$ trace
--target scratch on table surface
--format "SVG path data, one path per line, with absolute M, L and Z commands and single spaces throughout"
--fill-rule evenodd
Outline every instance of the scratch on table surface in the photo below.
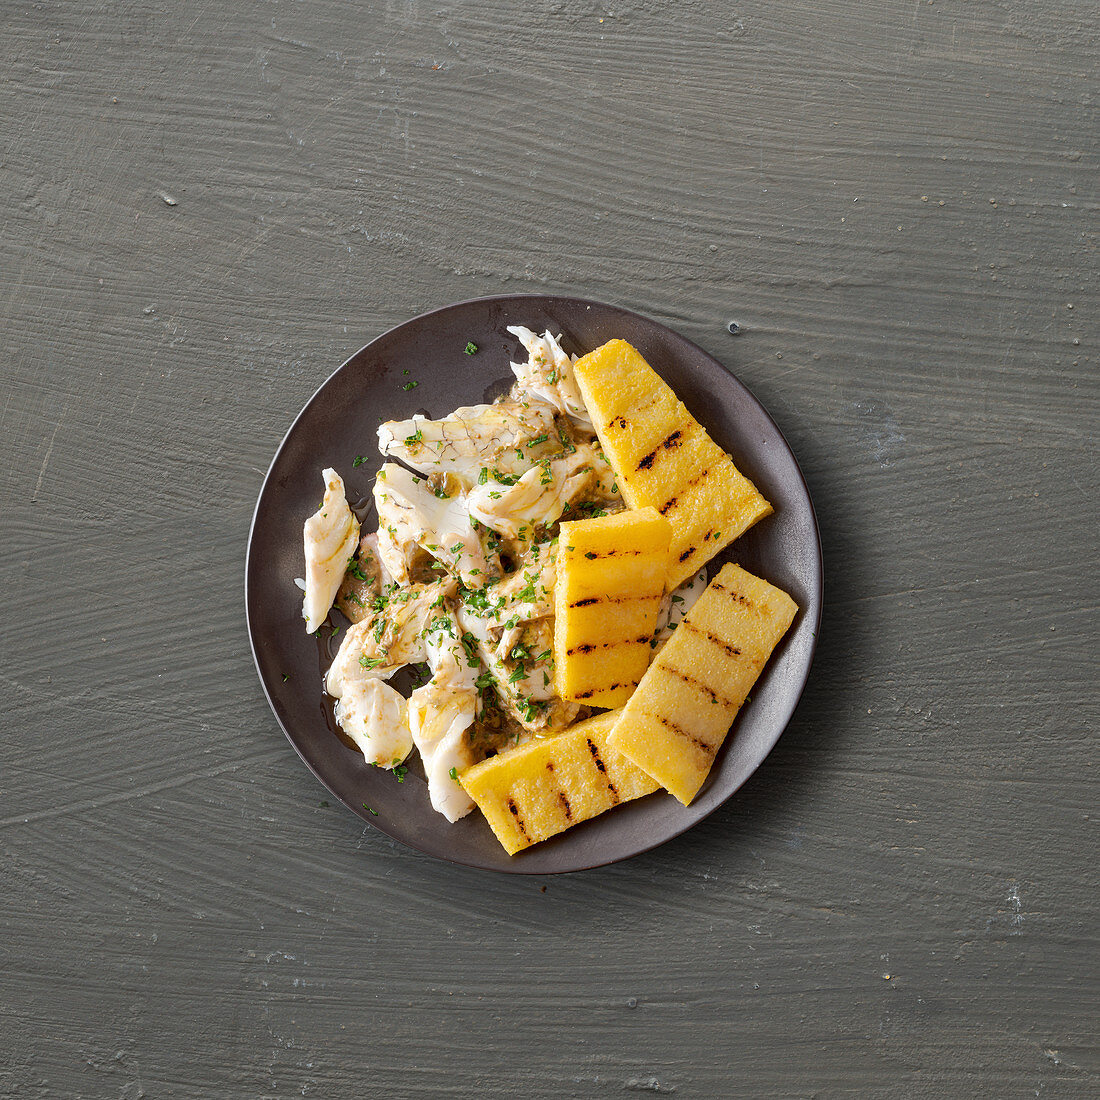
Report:
M 0 819 L 0 828 L 82 813 L 130 801 L 167 790 L 184 786 L 197 780 L 210 778 L 269 760 L 282 748 L 259 754 L 254 757 L 238 759 L 207 769 L 197 770 L 137 789 L 122 791 L 96 798 L 87 799 L 81 802 L 74 802 L 34 812 L 14 815 Z
M 1022 903 L 1019 892 L 1019 884 L 1014 881 L 1007 895 L 1006 900 L 1011 904 L 1011 920 L 1012 928 L 1010 934 L 1020 934 L 1020 930 L 1024 920 L 1022 912 Z
M 68 409 L 67 404 L 62 410 L 49 441 L 31 498 L 32 503 L 38 501 L 38 496 L 53 449 L 55 441 Z

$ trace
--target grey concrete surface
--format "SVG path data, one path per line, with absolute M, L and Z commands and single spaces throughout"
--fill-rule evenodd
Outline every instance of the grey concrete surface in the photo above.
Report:
M 820 3 L 490 2 L 4 2 L 0 7 L 0 587 L 3 591 L 0 771 L 0 1095 L 24 1097 L 881 1097 L 1084 1097 L 1098 1095 L 1097 790 L 1097 7 L 1077 0 L 824 0 Z M 797 452 L 817 503 L 824 541 L 827 600 L 818 661 L 796 717 L 768 761 L 734 800 L 677 842 L 607 869 L 538 881 L 466 871 L 401 848 L 327 799 L 276 727 L 253 670 L 243 619 L 243 553 L 252 507 L 275 446 L 308 395 L 351 352 L 389 326 L 450 300 L 521 290 L 569 292 L 627 306 L 677 328 L 726 363 L 770 409 Z

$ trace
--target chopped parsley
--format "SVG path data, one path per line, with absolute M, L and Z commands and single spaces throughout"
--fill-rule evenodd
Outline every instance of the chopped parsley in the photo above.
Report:
M 466 355 L 474 355 L 478 350 L 478 346 L 470 340 L 466 344 L 464 351 Z
M 457 770 L 456 766 L 452 766 L 449 771 L 450 778 L 457 782 L 458 778 Z
M 408 391 L 416 387 L 420 384 L 416 381 L 411 381 L 403 385 L 403 390 Z
M 361 455 L 357 455 L 353 461 L 353 466 L 358 467 L 366 461 L 366 456 Z

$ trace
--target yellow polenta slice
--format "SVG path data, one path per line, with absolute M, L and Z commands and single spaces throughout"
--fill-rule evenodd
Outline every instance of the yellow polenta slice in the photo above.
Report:
M 788 594 L 735 565 L 729 563 L 723 567 L 658 654 L 619 717 L 608 741 L 687 806 L 701 787 L 737 713 L 772 652 L 789 627 L 798 608 Z
M 611 712 L 586 720 L 553 737 L 537 739 L 477 764 L 461 772 L 460 783 L 484 814 L 498 839 L 510 855 L 600 814 L 618 804 L 655 792 L 660 784 L 607 745 L 607 737 L 619 714 Z
M 736 468 L 730 456 L 718 447 L 668 386 L 629 343 L 616 338 L 578 360 L 573 370 L 601 443 L 614 472 L 626 503 L 632 508 L 653 507 L 670 521 L 673 530 L 668 587 L 673 589 L 758 520 L 772 513 L 772 506 Z
M 671 533 L 669 522 L 651 507 L 561 524 L 556 562 L 554 651 L 556 690 L 559 697 L 608 708 L 624 704 L 649 665 L 652 641 L 666 581 Z

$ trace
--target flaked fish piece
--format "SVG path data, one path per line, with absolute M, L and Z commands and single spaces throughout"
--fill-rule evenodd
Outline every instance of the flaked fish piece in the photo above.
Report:
M 457 774 L 474 762 L 466 732 L 474 721 L 477 702 L 477 680 L 479 664 L 460 639 L 457 619 L 451 611 L 442 611 L 432 618 L 425 631 L 425 650 L 432 676 L 428 683 L 414 690 L 409 700 L 409 728 L 424 765 L 431 805 L 451 822 L 464 817 L 473 807 L 473 803 L 457 780 Z
M 555 540 L 533 544 L 518 561 L 515 570 L 499 582 L 488 585 L 480 595 L 468 594 L 466 602 L 470 613 L 479 615 L 489 629 L 545 618 L 554 614 L 555 563 L 557 544 Z
M 312 633 L 320 627 L 327 615 L 343 579 L 348 564 L 355 552 L 361 526 L 347 503 L 343 481 L 333 468 L 323 470 L 325 493 L 320 509 L 305 521 L 303 532 L 306 570 L 303 615 L 307 632 Z
M 357 556 L 349 565 L 336 596 L 335 605 L 352 623 L 357 623 L 368 617 L 375 608 L 375 601 L 382 596 L 385 586 L 392 581 L 382 563 L 378 548 L 378 536 L 376 532 L 361 537 Z
M 550 526 L 558 520 L 569 503 L 585 496 L 595 481 L 592 447 L 585 450 L 576 449 L 558 458 L 547 460 L 523 474 L 513 485 L 488 477 L 485 482 L 474 487 L 467 496 L 469 515 L 509 539 L 530 539 L 538 528 Z
M 595 475 L 590 492 L 591 499 L 614 505 L 618 508 L 624 508 L 625 504 L 617 484 L 614 470 L 598 441 L 591 444 L 580 442 L 576 444 L 579 453 L 588 457 Z
M 562 729 L 575 718 L 580 709 L 578 704 L 561 701 L 546 692 L 541 669 L 535 673 L 534 665 L 545 661 L 548 644 L 537 650 L 527 647 L 529 658 L 521 660 L 520 655 L 512 656 L 512 651 L 503 649 L 501 628 L 460 604 L 456 615 L 464 637 L 476 643 L 477 656 L 487 673 L 481 677 L 483 708 L 499 707 L 503 717 L 524 733 L 536 733 L 551 729 Z M 537 678 L 539 688 L 535 690 L 531 682 Z M 522 631 L 513 639 L 522 640 Z
M 400 693 L 379 678 L 370 678 L 341 685 L 334 709 L 336 721 L 360 749 L 367 763 L 390 769 L 405 761 L 413 746 L 413 740 L 409 727 L 407 701 Z
M 476 483 L 482 469 L 496 470 L 508 476 L 517 476 L 527 471 L 545 454 L 560 448 L 554 422 L 555 408 L 542 400 L 516 401 L 505 398 L 495 403 L 462 407 L 438 421 L 416 416 L 407 420 L 387 422 L 378 427 L 379 450 L 385 456 L 398 459 L 423 475 L 450 472 L 464 478 L 468 484 Z
M 521 623 L 502 631 L 496 650 L 503 667 L 508 670 L 507 684 L 517 697 L 543 702 L 553 699 L 555 695 L 553 646 L 554 624 L 550 617 Z
M 487 578 L 500 573 L 499 560 L 489 552 L 472 524 L 466 496 L 462 494 L 446 497 L 437 496 L 424 479 L 393 463 L 385 463 L 379 471 L 374 488 L 374 497 L 379 519 L 378 552 L 386 569 L 402 584 L 408 584 L 417 547 L 428 552 L 449 572 L 461 578 L 467 587 L 481 587 Z
M 549 330 L 540 335 L 523 326 L 509 326 L 508 331 L 518 338 L 528 353 L 528 362 L 509 364 L 517 380 L 512 392 L 513 397 L 529 397 L 547 402 L 587 431 L 592 432 L 594 428 L 573 372 L 575 359 L 562 350 L 560 333 L 556 338 Z
M 454 579 L 448 578 L 434 584 L 416 585 L 393 591 L 382 609 L 348 628 L 326 676 L 325 686 L 330 696 L 339 697 L 345 685 L 369 679 L 388 679 L 401 667 L 426 660 L 424 633 L 433 617 L 458 590 Z

